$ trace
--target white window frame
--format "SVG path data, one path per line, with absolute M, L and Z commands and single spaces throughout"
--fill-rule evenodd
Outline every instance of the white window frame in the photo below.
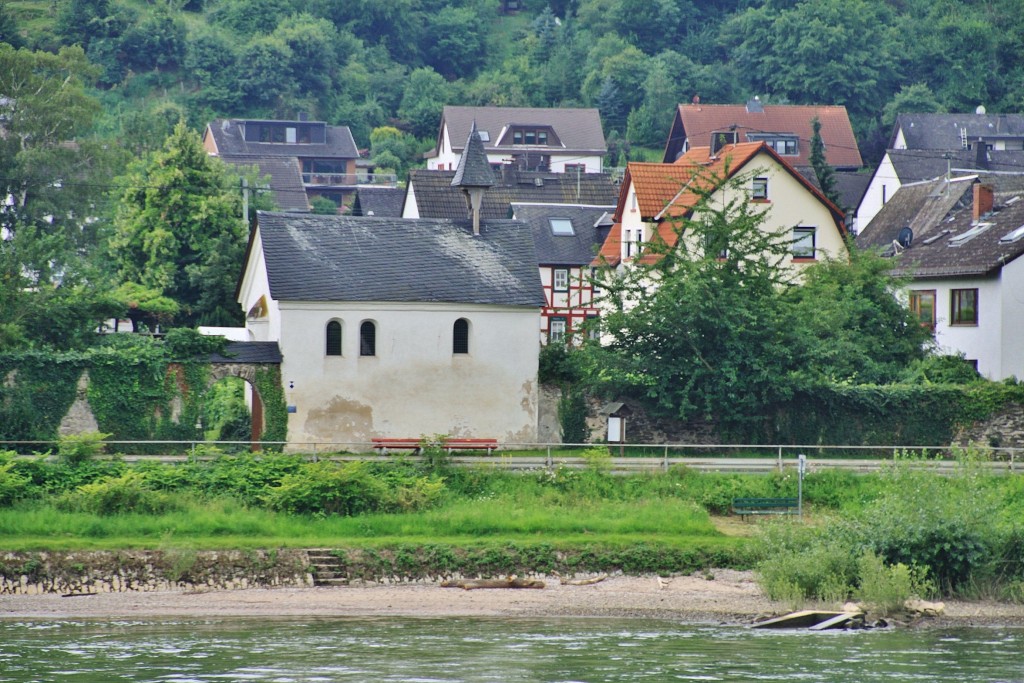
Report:
M 560 316 L 554 316 L 549 318 L 548 329 L 548 339 L 549 343 L 554 342 L 560 342 L 565 340 L 567 332 L 567 318 Z
M 553 271 L 552 280 L 553 290 L 557 292 L 567 292 L 569 288 L 569 273 L 568 269 L 562 268 L 555 268 Z

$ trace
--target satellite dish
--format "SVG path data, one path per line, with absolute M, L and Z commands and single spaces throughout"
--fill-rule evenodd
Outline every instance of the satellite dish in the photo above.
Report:
M 907 248 L 911 245 L 913 237 L 913 230 L 909 226 L 901 228 L 897 237 L 897 241 L 902 248 Z
M 986 109 L 984 105 L 979 105 L 976 109 L 976 114 L 981 115 L 985 115 L 986 113 Z

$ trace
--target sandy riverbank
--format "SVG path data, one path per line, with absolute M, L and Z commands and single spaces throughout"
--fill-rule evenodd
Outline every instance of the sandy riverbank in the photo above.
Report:
M 602 617 L 670 619 L 696 623 L 750 623 L 764 617 L 789 611 L 789 606 L 767 600 L 747 571 L 715 570 L 711 579 L 699 574 L 660 580 L 656 577 L 613 577 L 592 585 L 562 585 L 557 578 L 548 578 L 544 589 L 497 589 L 465 590 L 424 583 L 393 585 L 370 584 L 328 588 L 287 588 L 197 592 L 177 591 L 109 593 L 69 597 L 54 594 L 0 596 L 0 618 L 127 618 L 206 617 L 364 617 L 397 616 L 434 617 L 457 616 L 486 617 Z M 1024 606 L 993 603 L 946 602 L 946 616 L 928 623 L 937 624 L 1024 626 Z

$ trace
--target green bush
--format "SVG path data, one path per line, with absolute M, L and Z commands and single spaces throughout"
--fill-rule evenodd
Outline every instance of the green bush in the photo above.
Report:
M 589 442 L 589 428 L 587 424 L 587 406 L 583 391 L 573 387 L 567 387 L 558 403 L 558 414 L 561 430 L 561 439 L 564 444 L 580 444 Z
M 57 453 L 60 459 L 67 464 L 73 466 L 83 463 L 102 453 L 105 448 L 104 439 L 109 438 L 110 434 L 102 434 L 98 432 L 88 432 L 79 434 L 61 436 L 58 442 Z
M 847 599 L 856 577 L 856 567 L 851 549 L 841 539 L 823 537 L 814 529 L 787 521 L 763 526 L 759 547 L 761 558 L 756 567 L 757 581 L 770 599 L 786 602 L 797 608 L 801 599 L 812 599 L 830 603 L 842 602 Z
M 905 602 L 910 598 L 925 596 L 931 591 L 927 579 L 927 570 L 898 563 L 894 565 L 886 565 L 882 558 L 870 551 L 866 551 L 858 560 L 858 575 L 859 587 L 857 591 L 858 598 L 873 611 L 886 615 L 903 610 Z
M 21 475 L 15 470 L 16 461 L 10 458 L 9 452 L 0 452 L 0 506 L 8 506 L 19 501 L 30 497 L 33 491 L 31 479 Z
M 356 462 L 336 463 L 330 462 L 306 463 L 296 473 L 286 475 L 278 486 L 270 488 L 264 496 L 267 505 L 275 510 L 296 514 L 352 515 L 380 511 L 413 510 L 428 506 L 439 500 L 443 493 L 443 482 L 435 478 L 394 476 L 388 479 L 376 476 L 366 463 Z
M 130 471 L 120 476 L 81 486 L 74 491 L 63 494 L 55 502 L 58 508 L 66 511 L 88 513 L 107 516 L 131 513 L 142 514 L 161 514 L 173 511 L 180 507 L 169 495 L 148 488 L 141 473 Z

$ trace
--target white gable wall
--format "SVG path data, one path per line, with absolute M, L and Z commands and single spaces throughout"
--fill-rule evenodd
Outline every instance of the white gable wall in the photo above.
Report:
M 886 154 L 881 161 L 872 178 L 857 210 L 858 223 L 861 230 L 867 227 L 886 202 L 893 197 L 895 193 L 902 185 L 894 166 L 888 154 Z
M 283 355 L 282 376 L 287 404 L 296 410 L 289 414 L 289 440 L 293 449 L 308 450 L 304 443 L 336 443 L 338 448 L 364 449 L 372 437 L 413 438 L 441 433 L 468 438 L 496 438 L 503 443 L 530 443 L 536 440 L 538 394 L 537 381 L 539 309 L 466 304 L 282 302 L 280 347 Z M 376 322 L 376 356 L 359 356 L 359 330 L 364 320 Z M 459 317 L 469 320 L 469 354 L 452 354 L 453 324 Z M 342 356 L 325 355 L 325 328 L 332 319 L 342 323 Z
M 280 315 L 278 302 L 270 298 L 270 289 L 260 231 L 257 229 L 253 239 L 252 247 L 244 270 L 238 297 L 243 313 L 247 315 L 246 324 L 254 341 L 273 341 L 278 339 L 280 334 Z M 248 314 L 259 301 L 262 296 L 266 304 L 267 315 L 262 317 L 249 317 Z
M 1024 258 L 1018 258 L 1002 267 L 1000 276 L 1001 302 L 1001 336 L 1000 341 L 1001 355 L 1001 372 L 997 378 L 1001 379 L 1013 376 L 1019 379 L 1024 379 Z
M 446 123 L 442 128 L 441 135 L 441 144 L 436 156 L 427 158 L 427 168 L 431 170 L 452 170 L 456 169 L 461 155 L 456 154 L 452 149 L 449 131 Z
M 935 335 L 938 352 L 951 354 L 963 353 L 966 359 L 977 361 L 978 371 L 989 380 L 1001 380 L 1011 376 L 1024 377 L 1024 346 L 1021 342 L 1024 334 L 1024 295 L 1024 265 L 1019 258 L 1003 268 L 1001 276 L 992 278 L 969 278 L 923 279 L 911 281 L 906 290 L 934 290 L 936 313 Z M 978 289 L 978 325 L 950 325 L 952 289 Z

